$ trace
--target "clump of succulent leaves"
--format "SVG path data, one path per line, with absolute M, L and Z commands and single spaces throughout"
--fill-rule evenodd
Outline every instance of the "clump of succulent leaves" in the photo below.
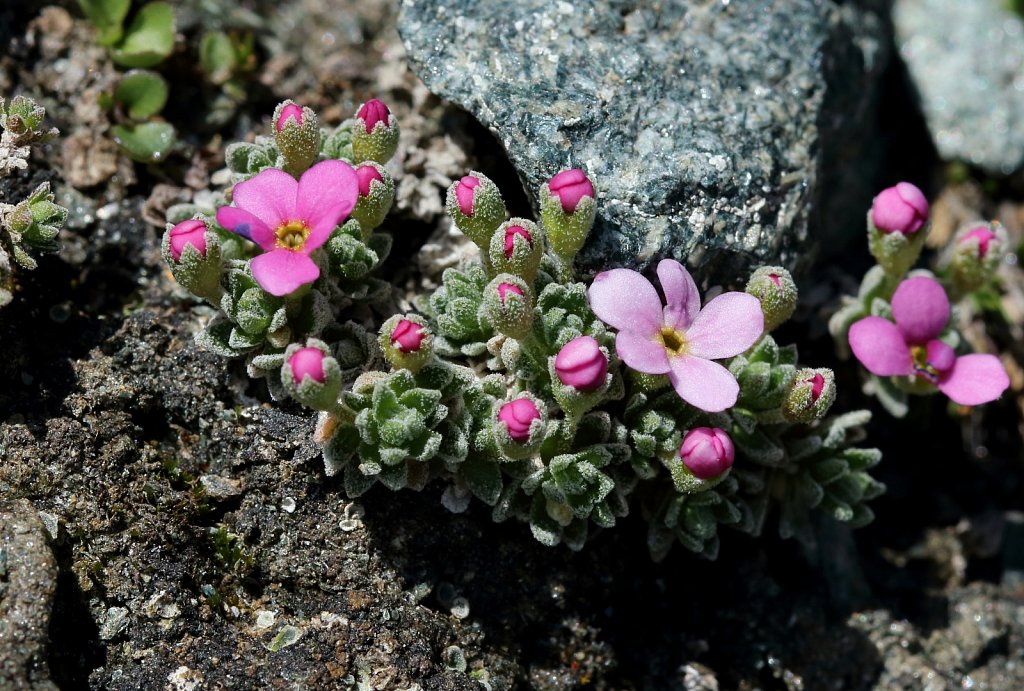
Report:
M 8 201 L 0 197 L 0 308 L 12 301 L 16 266 L 26 270 L 34 269 L 38 264 L 33 254 L 57 252 L 58 246 L 56 238 L 68 215 L 67 209 L 55 203 L 49 182 L 44 182 L 36 187 L 25 199 Z M 0 179 L 27 168 L 32 146 L 57 136 L 57 129 L 44 127 L 45 110 L 31 99 L 16 95 L 9 103 L 0 97 Z
M 134 160 L 146 163 L 157 163 L 165 158 L 175 144 L 176 132 L 172 125 L 158 117 L 168 100 L 168 84 L 161 75 L 151 69 L 163 62 L 173 52 L 175 39 L 175 16 L 172 4 L 158 0 L 133 7 L 131 0 L 78 0 L 79 7 L 96 28 L 96 42 L 108 49 L 111 60 L 117 65 L 128 70 L 120 77 L 112 92 L 104 95 L 101 104 L 109 111 L 114 122 L 110 131 L 111 136 L 125 154 Z
M 996 294 L 997 271 L 1007 253 L 1009 242 L 1005 229 L 997 223 L 979 221 L 965 225 L 954 235 L 935 272 L 915 268 L 930 228 L 928 202 L 923 192 L 911 183 L 902 182 L 879 193 L 867 215 L 868 246 L 877 263 L 864 274 L 857 296 L 846 296 L 828 324 L 841 355 L 853 354 L 865 367 L 864 390 L 876 396 L 889 413 L 900 418 L 909 410 L 909 396 L 943 393 L 957 406 L 975 406 L 998 399 L 1010 384 L 1008 374 L 996 354 L 972 353 L 955 327 L 951 314 L 957 304 L 982 303 Z

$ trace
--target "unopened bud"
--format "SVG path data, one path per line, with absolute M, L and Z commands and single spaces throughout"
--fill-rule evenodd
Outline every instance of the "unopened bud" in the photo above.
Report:
M 275 143 L 284 160 L 284 170 L 298 177 L 318 159 L 320 147 L 320 131 L 318 118 L 313 110 L 307 107 L 302 107 L 289 100 L 278 105 L 273 116 Z
M 497 186 L 488 178 L 479 172 L 473 171 L 452 184 L 447 191 L 446 206 L 449 214 L 460 231 L 476 244 L 484 252 L 488 252 L 491 238 L 495 231 L 504 220 L 506 215 L 506 207 Z
M 573 168 L 559 173 L 542 185 L 540 190 L 541 218 L 552 250 L 567 263 L 571 261 L 582 247 L 593 224 L 596 214 L 595 192 L 593 185 L 582 170 Z
M 746 292 L 759 299 L 764 317 L 764 333 L 770 332 L 789 319 L 797 307 L 798 299 L 798 291 L 790 273 L 782 267 L 770 267 L 761 267 L 754 271 L 746 286 Z
M 992 280 L 1005 255 L 1009 239 L 1005 230 L 998 222 L 990 224 L 976 224 L 960 232 L 954 240 L 950 266 L 953 280 L 958 290 L 962 293 L 972 292 L 985 285 Z
M 890 276 L 903 277 L 919 257 L 926 237 L 929 208 L 927 200 L 921 190 L 909 183 L 901 182 L 895 186 L 882 191 L 875 199 L 868 215 L 869 248 L 878 263 Z
M 204 221 L 197 219 L 190 219 L 169 227 L 164 235 L 161 248 L 163 256 L 178 283 L 194 294 L 215 303 L 220 299 L 221 260 L 220 243 L 216 233 L 208 229 Z
M 513 218 L 504 223 L 493 233 L 490 241 L 489 254 L 491 264 L 495 271 L 515 274 L 532 283 L 543 256 L 543 241 L 541 229 L 533 222 L 520 218 Z
M 783 416 L 791 422 L 805 423 L 823 418 L 836 399 L 836 388 L 833 370 L 826 368 L 811 369 L 806 368 L 798 371 L 783 401 Z
M 531 329 L 533 316 L 533 299 L 532 290 L 522 278 L 511 274 L 499 274 L 485 287 L 482 308 L 497 330 L 510 337 L 520 339 L 525 337 Z
M 356 170 L 359 189 L 359 195 L 351 216 L 358 221 L 365 235 L 380 225 L 391 208 L 394 199 L 395 187 L 392 178 L 380 163 L 368 162 L 359 166 Z
M 538 450 L 543 439 L 546 426 L 546 419 L 542 411 L 544 406 L 540 400 L 527 393 L 497 406 L 493 426 L 495 440 L 504 454 L 513 459 L 525 458 Z
M 385 356 L 395 369 L 407 369 L 415 373 L 432 360 L 433 352 L 433 337 L 427 321 L 418 315 L 409 314 L 407 315 L 396 315 L 388 319 L 382 326 L 380 332 L 379 343 Z
M 286 349 L 280 375 L 282 384 L 288 394 L 304 405 L 316 410 L 327 411 L 337 410 L 338 406 L 337 400 L 341 387 L 341 371 L 339 365 L 331 355 L 327 344 L 317 339 L 309 338 L 305 345 L 297 343 L 290 344 Z
M 396 152 L 399 140 L 399 129 L 397 120 L 385 104 L 378 99 L 371 99 L 362 105 L 357 111 L 355 125 L 352 132 L 352 150 L 355 159 L 359 161 L 374 161 L 382 164 L 391 159 Z

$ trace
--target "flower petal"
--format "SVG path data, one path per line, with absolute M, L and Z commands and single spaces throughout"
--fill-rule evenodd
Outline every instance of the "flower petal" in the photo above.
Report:
M 706 304 L 685 332 L 688 354 L 698 358 L 717 359 L 735 356 L 747 350 L 762 336 L 764 324 L 764 318 L 760 301 L 751 295 L 739 292 L 727 292 L 716 297 Z
M 940 377 L 938 388 L 953 401 L 961 405 L 971 406 L 990 402 L 998 399 L 1009 386 L 1009 377 L 1001 362 L 996 356 L 989 354 L 970 354 L 956 359 L 951 370 Z
M 310 251 L 319 247 L 328 239 L 335 228 L 348 216 L 358 199 L 359 185 L 357 174 L 350 164 L 337 160 L 327 160 L 316 164 L 308 169 L 299 180 L 296 201 L 296 212 L 299 218 L 308 224 L 312 231 L 306 241 L 305 250 Z
M 666 300 L 667 310 L 670 309 L 675 323 L 670 323 L 666 321 L 666 325 L 676 328 L 687 328 L 696 317 L 700 309 L 700 296 L 696 285 L 692 277 L 685 267 L 679 262 L 671 259 L 665 259 L 658 263 L 657 274 Z
M 683 355 L 669 358 L 671 368 L 669 378 L 678 395 L 687 403 L 706 412 L 720 412 L 735 405 L 739 391 L 739 386 L 734 376 L 723 365 L 701 358 Z
M 275 229 L 287 220 L 295 220 L 295 206 L 298 184 L 292 176 L 280 169 L 268 168 L 249 180 L 239 183 L 233 188 L 232 197 L 235 206 L 243 209 L 260 219 L 269 229 Z
M 939 283 L 931 278 L 922 276 L 908 279 L 901 282 L 893 295 L 891 303 L 894 320 L 907 343 L 915 345 L 923 345 L 940 334 L 950 317 L 950 306 L 945 291 Z
M 597 317 L 615 329 L 653 335 L 658 333 L 662 324 L 662 306 L 661 301 L 653 285 L 638 272 L 627 269 L 613 269 L 596 275 L 588 291 L 590 305 Z
M 239 235 L 256 243 L 266 250 L 274 249 L 276 245 L 276 236 L 272 229 L 255 216 L 241 208 L 228 206 L 219 208 L 216 215 L 218 224 Z
M 892 322 L 877 316 L 870 316 L 856 322 L 851 326 L 848 336 L 849 344 L 855 356 L 869 372 L 879 376 L 898 376 L 911 374 L 912 360 L 910 350 L 901 332 Z
M 316 280 L 320 274 L 319 267 L 305 253 L 284 249 L 277 249 L 258 256 L 251 260 L 251 271 L 256 282 L 269 293 L 278 297 L 290 294 L 300 287 Z
M 618 355 L 627 366 L 637 371 L 650 374 L 664 374 L 670 371 L 669 360 L 665 347 L 659 342 L 636 332 L 623 330 L 618 332 L 616 339 L 616 351 Z

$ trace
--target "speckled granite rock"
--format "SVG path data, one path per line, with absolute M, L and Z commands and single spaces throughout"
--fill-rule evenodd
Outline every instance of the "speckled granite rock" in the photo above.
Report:
M 873 80 L 884 61 L 884 30 L 868 4 L 793 0 L 771 3 L 666 1 L 653 8 L 626 2 L 525 0 L 511 4 L 497 0 L 453 1 L 404 0 L 398 26 L 415 69 L 434 92 L 463 106 L 497 134 L 531 195 L 551 175 L 570 164 L 585 168 L 596 180 L 601 200 L 597 226 L 580 258 L 590 270 L 612 264 L 644 266 L 663 256 L 686 258 L 706 271 L 723 258 L 794 265 L 808 245 L 809 232 L 832 207 L 830 196 L 851 195 L 863 171 L 854 171 L 846 155 L 865 156 L 863 121 L 872 108 Z M 826 227 L 834 229 L 849 219 L 833 214 Z M 852 174 L 848 180 L 833 176 L 842 169 Z
M 963 160 L 993 174 L 1008 174 L 1024 166 L 1024 20 L 1010 12 L 1002 0 L 971 0 L 967 2 L 951 2 L 947 0 L 897 0 L 893 14 L 899 49 L 919 95 L 928 126 L 942 158 Z
M 48 543 L 44 524 L 31 504 L 24 499 L 0 503 L 0 689 L 31 689 L 35 691 L 55 691 L 57 687 L 50 681 L 46 655 L 49 622 L 57 577 L 57 564 Z

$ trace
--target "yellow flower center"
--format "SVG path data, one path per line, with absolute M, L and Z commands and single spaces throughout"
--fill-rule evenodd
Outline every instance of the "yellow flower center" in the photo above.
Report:
M 663 326 L 660 331 L 659 336 L 660 341 L 670 355 L 679 355 L 685 352 L 687 348 L 687 342 L 684 334 L 667 326 Z
M 306 224 L 301 221 L 294 220 L 288 221 L 279 226 L 275 231 L 277 247 L 294 251 L 302 250 L 309 235 L 311 230 Z

